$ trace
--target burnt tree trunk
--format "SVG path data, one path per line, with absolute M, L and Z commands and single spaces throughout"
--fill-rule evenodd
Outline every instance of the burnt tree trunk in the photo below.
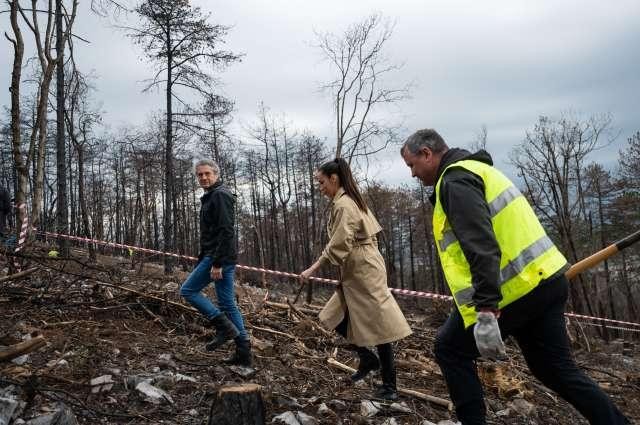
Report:
M 264 425 L 264 420 L 265 414 L 261 391 L 261 386 L 256 384 L 242 384 L 244 385 L 222 387 L 218 393 L 211 407 L 208 425 Z

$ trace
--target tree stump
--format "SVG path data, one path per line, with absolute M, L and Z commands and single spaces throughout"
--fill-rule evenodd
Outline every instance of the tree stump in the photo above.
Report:
M 264 425 L 264 421 L 265 413 L 261 390 L 261 386 L 256 384 L 242 384 L 244 385 L 222 387 L 219 391 L 211 407 L 208 425 Z

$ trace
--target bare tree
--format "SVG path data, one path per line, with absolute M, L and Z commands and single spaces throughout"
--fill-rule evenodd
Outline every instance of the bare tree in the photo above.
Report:
M 24 53 L 24 39 L 18 21 L 19 7 L 19 0 L 13 0 L 9 2 L 10 10 L 10 18 L 13 35 L 13 39 L 5 32 L 5 37 L 9 40 L 13 47 L 14 53 L 10 91 L 11 95 L 11 122 L 10 129 L 13 162 L 15 163 L 17 184 L 16 183 L 15 201 L 18 206 L 25 203 L 28 190 L 28 158 L 24 157 L 22 152 L 21 125 L 20 94 L 22 70 Z M 22 209 L 16 209 L 16 222 L 21 222 L 26 212 Z
M 89 103 L 89 94 L 91 87 L 86 81 L 85 77 L 75 69 L 71 74 L 67 99 L 68 104 L 63 109 L 70 140 L 76 154 L 78 174 L 77 179 L 78 201 L 79 203 L 83 237 L 92 238 L 85 188 L 85 180 L 86 152 L 92 142 L 93 131 L 96 124 L 100 123 L 101 117 L 97 111 L 92 109 Z M 93 245 L 89 245 L 90 260 L 95 261 L 95 251 Z M 62 208 L 59 194 L 58 201 L 58 209 Z M 65 215 L 64 219 L 66 224 L 66 206 L 64 209 Z
M 510 152 L 510 161 L 517 169 L 536 212 L 540 217 L 560 239 L 562 248 L 571 263 L 579 260 L 584 252 L 580 252 L 578 241 L 580 224 L 585 222 L 583 190 L 581 179 L 581 173 L 587 156 L 608 142 L 605 137 L 610 129 L 611 116 L 593 116 L 584 122 L 565 113 L 560 119 L 556 120 L 546 117 L 541 117 L 533 130 L 527 133 L 524 141 Z M 571 285 L 574 305 L 579 308 L 585 306 L 585 310 L 593 315 L 593 308 L 587 293 L 586 283 L 582 281 L 580 285 Z M 582 291 L 583 295 L 579 296 L 578 288 Z
M 620 174 L 627 188 L 635 193 L 640 194 L 640 130 L 628 138 L 628 147 L 620 152 L 619 158 L 620 170 Z
M 204 63 L 214 67 L 222 67 L 240 59 L 238 55 L 218 48 L 227 32 L 229 27 L 208 23 L 210 15 L 202 13 L 200 8 L 191 6 L 188 0 L 146 0 L 134 9 L 142 20 L 138 28 L 128 28 L 134 41 L 142 47 L 147 58 L 152 62 L 159 64 L 159 68 L 144 90 L 156 87 L 164 87 L 166 96 L 165 167 L 165 186 L 163 226 L 165 251 L 171 251 L 173 247 L 173 228 L 175 219 L 172 215 L 174 198 L 174 133 L 173 128 L 174 122 L 173 101 L 177 101 L 184 106 L 188 104 L 178 96 L 182 91 L 207 97 L 210 93 L 209 87 L 215 82 L 212 76 L 203 68 Z M 172 272 L 172 262 L 168 256 L 164 267 L 167 273 Z
M 47 138 L 47 122 L 49 91 L 55 68 L 62 59 L 58 51 L 58 56 L 53 56 L 53 40 L 62 19 L 54 21 L 55 12 L 51 1 L 46 9 L 39 9 L 36 0 L 31 0 L 31 9 L 24 9 L 18 1 L 10 1 L 11 26 L 14 34 L 14 38 L 7 37 L 14 47 L 14 59 L 11 86 L 12 134 L 13 157 L 18 173 L 18 188 L 15 199 L 20 203 L 25 201 L 28 188 L 28 172 L 29 164 L 35 162 L 32 220 L 33 224 L 37 223 L 42 212 L 44 196 L 44 173 L 45 149 Z M 37 53 L 37 62 L 40 67 L 38 90 L 36 96 L 35 121 L 31 131 L 26 158 L 23 158 L 20 130 L 20 96 L 21 70 L 24 53 L 24 41 L 18 20 L 18 14 L 22 17 L 22 21 L 32 31 Z M 65 29 L 58 37 L 63 47 L 70 34 L 75 18 L 78 4 L 77 0 L 73 0 L 71 12 L 64 14 L 66 25 Z M 46 18 L 43 26 L 38 17 L 42 12 Z M 62 14 L 62 6 L 60 2 L 59 9 Z
M 344 157 L 350 162 L 356 156 L 372 154 L 385 148 L 391 139 L 389 133 L 391 129 L 380 120 L 376 120 L 374 114 L 380 105 L 395 103 L 408 97 L 409 85 L 398 88 L 387 88 L 385 78 L 390 78 L 401 66 L 390 63 L 384 54 L 384 50 L 392 34 L 393 26 L 379 14 L 373 14 L 361 22 L 351 25 L 340 37 L 330 33 L 316 33 L 319 48 L 337 74 L 336 78 L 322 87 L 331 94 L 336 123 L 336 157 Z
M 479 132 L 475 136 L 474 140 L 469 145 L 471 151 L 485 150 L 487 145 L 487 141 L 488 133 L 486 125 L 483 124 Z

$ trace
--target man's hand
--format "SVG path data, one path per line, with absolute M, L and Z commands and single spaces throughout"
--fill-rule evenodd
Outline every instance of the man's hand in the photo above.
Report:
M 506 360 L 507 356 L 504 344 L 502 340 L 501 335 L 496 316 L 493 312 L 486 311 L 481 311 L 477 313 L 477 321 L 473 332 L 477 347 L 482 357 L 493 360 Z
M 221 267 L 217 267 L 213 266 L 211 270 L 211 277 L 214 281 L 222 279 L 222 269 Z

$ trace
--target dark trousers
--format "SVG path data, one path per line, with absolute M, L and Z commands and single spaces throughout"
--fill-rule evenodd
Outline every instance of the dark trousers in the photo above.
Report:
M 614 425 L 630 423 L 595 382 L 588 377 L 577 367 L 571 353 L 565 325 L 564 310 L 568 295 L 568 280 L 562 276 L 556 279 L 542 283 L 531 292 L 502 310 L 499 325 L 503 338 L 512 335 L 516 340 L 532 373 L 545 385 L 571 404 L 593 425 Z M 459 419 L 463 425 L 486 425 L 483 392 L 474 360 L 479 356 L 473 335 L 473 326 L 465 330 L 459 313 L 456 309 L 439 330 L 435 342 L 435 355 L 446 382 Z

